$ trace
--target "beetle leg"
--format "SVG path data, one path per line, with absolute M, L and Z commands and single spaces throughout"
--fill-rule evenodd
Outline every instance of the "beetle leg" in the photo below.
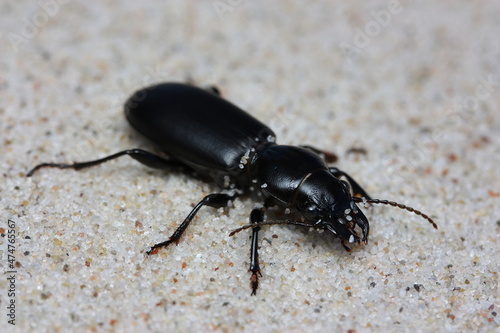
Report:
M 217 86 L 213 85 L 211 86 L 206 87 L 206 90 L 212 93 L 217 96 L 222 96 L 222 94 L 220 90 Z
M 371 198 L 361 186 L 351 177 L 346 173 L 342 171 L 335 167 L 330 167 L 329 170 L 334 176 L 338 178 L 342 176 L 345 177 L 351 186 L 354 194 L 356 196 L 361 195 L 359 196 L 364 197 L 368 199 L 372 199 Z
M 299 147 L 301 147 L 309 150 L 319 155 L 328 163 L 333 163 L 337 161 L 338 159 L 337 155 L 335 153 L 327 151 L 321 150 L 312 146 L 307 145 L 303 145 Z
M 117 158 L 126 155 L 130 156 L 141 163 L 153 168 L 158 168 L 163 169 L 183 166 L 180 162 L 164 158 L 144 150 L 140 149 L 128 149 L 130 150 L 125 150 L 100 159 L 84 162 L 78 162 L 70 164 L 58 163 L 43 163 L 36 166 L 27 173 L 27 177 L 31 177 L 37 170 L 47 167 L 52 167 L 64 169 L 68 168 L 78 170 L 85 168 L 94 166 Z
M 342 238 L 341 240 L 340 238 L 341 244 L 347 252 L 352 252 L 352 249 L 346 245 L 345 246 L 345 242 Z
M 185 219 L 168 240 L 154 245 L 147 252 L 148 255 L 152 254 L 156 254 L 158 249 L 162 247 L 166 247 L 172 243 L 178 243 L 182 235 L 201 207 L 206 206 L 212 207 L 214 208 L 227 207 L 228 201 L 234 199 L 238 194 L 229 195 L 231 194 L 216 193 L 208 195 L 201 200 L 192 210 Z
M 249 271 L 253 272 L 250 279 L 252 291 L 251 295 L 255 295 L 258 287 L 258 279 L 259 275 L 262 276 L 258 260 L 258 233 L 261 228 L 259 227 L 252 228 L 252 233 L 250 265 Z M 252 210 L 250 217 L 250 222 L 251 224 L 263 222 L 264 218 L 265 207 L 259 207 Z
M 205 90 L 218 96 L 222 96 L 220 89 L 215 85 L 211 85 L 209 86 L 201 87 Z M 187 77 L 186 82 L 186 84 L 190 86 L 197 87 L 195 80 L 191 77 Z

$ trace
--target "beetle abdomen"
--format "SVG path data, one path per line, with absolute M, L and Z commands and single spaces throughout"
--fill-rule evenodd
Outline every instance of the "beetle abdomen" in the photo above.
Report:
M 241 160 L 252 149 L 268 142 L 274 141 L 274 133 L 266 126 L 236 106 L 216 95 L 205 90 L 196 87 L 178 83 L 165 83 L 142 89 L 134 93 L 125 104 L 125 113 L 128 120 L 134 128 L 153 142 L 172 157 L 203 173 L 210 169 L 231 173 L 240 168 Z

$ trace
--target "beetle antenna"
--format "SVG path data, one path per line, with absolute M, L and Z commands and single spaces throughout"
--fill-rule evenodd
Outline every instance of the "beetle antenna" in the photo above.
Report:
M 312 224 L 304 223 L 296 221 L 284 220 L 277 220 L 273 221 L 270 221 L 255 223 L 243 225 L 243 226 L 234 230 L 230 232 L 229 236 L 232 236 L 239 232 L 250 228 L 254 228 L 262 226 L 271 225 L 277 225 L 279 224 L 284 225 L 282 224 L 301 226 L 311 228 L 320 228 L 317 226 Z
M 417 210 L 412 207 L 392 201 L 386 200 L 366 198 L 365 197 L 359 198 L 361 197 L 352 197 L 353 201 L 361 203 L 366 203 L 381 204 L 388 205 L 402 209 L 406 210 L 420 216 L 425 219 L 430 223 L 432 224 L 435 229 L 438 229 L 438 225 L 434 222 L 432 218 L 418 210 Z

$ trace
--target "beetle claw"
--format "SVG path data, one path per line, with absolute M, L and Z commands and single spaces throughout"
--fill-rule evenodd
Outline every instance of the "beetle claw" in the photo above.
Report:
M 256 292 L 258 288 L 259 284 L 259 275 L 262 277 L 260 270 L 256 270 L 258 271 L 253 272 L 250 278 L 251 284 L 250 282 L 252 290 L 251 295 L 252 296 L 256 295 Z
M 345 241 L 341 239 L 341 243 L 345 250 L 350 253 L 351 251 L 352 253 L 352 249 L 346 245 L 345 246 Z

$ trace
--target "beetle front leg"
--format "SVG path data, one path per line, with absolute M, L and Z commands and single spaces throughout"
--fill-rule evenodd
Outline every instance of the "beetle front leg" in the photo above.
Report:
M 371 198 L 367 193 L 353 178 L 343 171 L 342 171 L 335 167 L 330 167 L 329 170 L 334 176 L 338 178 L 343 176 L 344 177 L 345 177 L 352 188 L 354 195 L 356 196 L 361 195 L 359 196 L 364 197 L 367 199 L 371 199 Z
M 256 295 L 256 293 L 259 283 L 258 279 L 259 275 L 262 276 L 258 260 L 258 233 L 261 228 L 260 227 L 256 227 L 252 229 L 251 252 L 250 265 L 249 271 L 252 272 L 251 279 L 250 277 L 252 291 L 251 296 Z M 265 208 L 261 207 L 259 208 L 254 208 L 251 213 L 250 218 L 250 224 L 263 222 L 264 218 L 264 214 Z
M 201 207 L 206 206 L 212 207 L 214 208 L 227 207 L 229 201 L 237 197 L 237 193 L 232 195 L 220 193 L 213 193 L 215 194 L 210 194 L 203 198 L 193 209 L 188 215 L 185 219 L 168 240 L 154 245 L 147 252 L 148 255 L 155 254 L 157 253 L 159 248 L 166 247 L 172 243 L 178 243 L 182 235 L 197 213 Z

